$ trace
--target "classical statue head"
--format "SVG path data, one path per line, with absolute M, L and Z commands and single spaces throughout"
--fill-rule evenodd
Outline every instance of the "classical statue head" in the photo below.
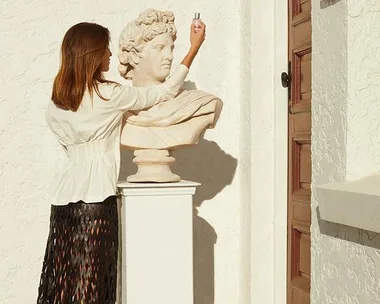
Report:
M 126 117 L 121 136 L 121 146 L 134 151 L 135 158 L 134 162 L 138 168 L 137 173 L 128 177 L 128 182 L 178 182 L 181 178 L 170 171 L 170 164 L 175 160 L 171 155 L 171 151 L 195 145 L 199 142 L 206 129 L 214 128 L 219 118 L 224 103 L 219 98 L 211 94 L 197 90 L 190 90 L 182 89 L 178 95 L 169 100 L 139 111 L 129 111 Z M 173 48 L 177 32 L 174 22 L 175 18 L 172 12 L 149 9 L 142 12 L 137 19 L 128 23 L 120 35 L 119 46 L 119 71 L 121 76 L 132 81 L 134 87 L 149 86 L 164 82 L 170 73 L 173 57 Z
M 173 57 L 173 49 L 177 31 L 174 22 L 175 18 L 173 12 L 167 11 L 161 11 L 153 9 L 147 9 L 141 13 L 137 19 L 129 22 L 120 35 L 119 44 L 119 69 L 120 75 L 126 79 L 151 84 L 164 81 L 169 76 Z

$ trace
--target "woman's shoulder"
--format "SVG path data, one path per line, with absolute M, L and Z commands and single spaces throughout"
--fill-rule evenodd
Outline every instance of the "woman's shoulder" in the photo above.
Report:
M 115 91 L 122 87 L 122 85 L 116 82 L 112 81 L 108 81 L 106 82 L 98 83 L 97 85 L 99 92 L 104 98 L 109 99 L 111 98 Z
M 117 87 L 121 86 L 122 85 L 117 82 L 113 81 L 108 81 L 104 82 L 98 82 L 97 85 L 99 89 L 99 90 L 103 90 L 105 91 L 109 90 L 113 90 Z

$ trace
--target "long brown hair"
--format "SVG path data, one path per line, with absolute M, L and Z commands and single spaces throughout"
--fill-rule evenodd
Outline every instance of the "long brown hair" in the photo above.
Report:
M 52 99 L 56 106 L 65 110 L 77 111 L 87 88 L 92 96 L 94 90 L 100 98 L 107 100 L 100 94 L 97 83 L 113 83 L 104 79 L 101 69 L 101 63 L 110 41 L 110 34 L 108 29 L 100 25 L 93 23 L 84 22 L 72 26 L 67 32 L 64 37 L 61 48 L 61 65 L 58 73 L 54 81 L 52 93 Z

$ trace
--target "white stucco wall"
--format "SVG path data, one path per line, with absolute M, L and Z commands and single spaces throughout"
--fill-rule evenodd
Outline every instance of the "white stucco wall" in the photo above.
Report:
M 379 84 L 380 5 L 377 1 L 363 0 L 320 1 L 314 0 L 312 17 L 313 27 L 313 128 L 312 151 L 313 158 L 312 171 L 312 190 L 319 185 L 335 181 L 350 180 L 369 175 L 379 169 L 380 157 L 379 119 L 380 115 L 378 82 Z M 313 304 L 328 303 L 354 303 L 367 304 L 380 303 L 380 238 L 378 234 L 326 222 L 319 218 L 318 209 L 318 197 L 313 194 L 312 203 L 312 287 L 311 296 Z
M 348 9 L 348 61 L 348 93 L 347 112 L 348 116 L 347 120 L 348 124 L 347 135 L 347 178 L 352 179 L 379 172 L 380 166 L 380 91 L 379 87 L 380 81 L 380 1 L 363 0 L 357 1 L 349 0 Z
M 242 95 L 248 93 L 242 89 L 240 71 L 241 39 L 246 33 L 240 32 L 242 11 L 239 1 L 196 1 L 158 0 L 125 2 L 78 0 L 57 2 L 34 0 L 7 1 L 3 0 L 0 9 L 0 93 L 0 219 L 0 304 L 35 303 L 39 278 L 48 230 L 50 202 L 45 199 L 44 189 L 65 158 L 44 121 L 44 111 L 50 97 L 52 81 L 59 65 L 59 47 L 65 31 L 72 25 L 81 21 L 96 21 L 110 29 L 113 43 L 112 50 L 116 55 L 118 35 L 125 24 L 142 10 L 149 7 L 172 10 L 176 15 L 179 34 L 175 54 L 177 64 L 184 54 L 188 45 L 189 25 L 194 12 L 200 12 L 207 23 L 207 39 L 191 70 L 188 79 L 195 82 L 197 87 L 220 96 L 225 104 L 224 112 L 215 130 L 207 132 L 205 141 L 197 147 L 176 153 L 178 164 L 174 167 L 184 178 L 202 182 L 203 186 L 197 194 L 196 203 L 200 204 L 199 213 L 195 218 L 196 292 L 196 303 L 209 304 L 248 303 L 250 270 L 244 262 L 249 262 L 250 244 L 249 239 L 250 215 L 243 206 L 247 206 L 249 183 L 241 184 L 243 177 L 241 168 L 249 164 L 249 147 L 242 143 L 243 130 L 250 121 L 243 109 Z M 127 162 L 123 164 L 122 177 L 133 169 L 132 164 Z M 117 76 L 116 59 L 113 55 L 111 76 Z M 123 153 L 123 160 L 130 161 L 129 153 Z M 245 190 L 245 201 L 241 199 Z M 215 253 L 212 246 L 215 241 Z

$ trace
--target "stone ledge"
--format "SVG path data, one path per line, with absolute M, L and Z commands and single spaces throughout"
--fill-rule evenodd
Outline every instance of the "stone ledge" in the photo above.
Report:
M 327 221 L 337 223 L 362 229 L 375 232 L 380 233 L 380 175 L 376 174 L 359 179 L 354 181 L 340 182 L 323 185 L 317 187 L 316 192 L 318 199 L 321 219 Z

